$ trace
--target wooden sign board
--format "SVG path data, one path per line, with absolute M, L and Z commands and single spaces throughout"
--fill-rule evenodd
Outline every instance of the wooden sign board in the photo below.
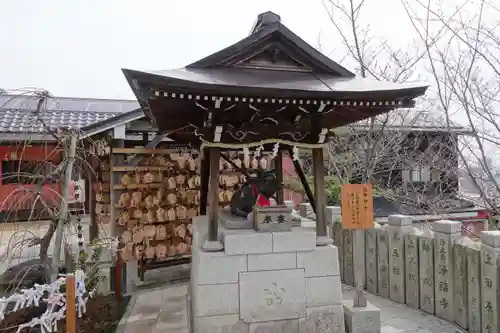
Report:
M 344 184 L 341 188 L 341 202 L 342 224 L 344 229 L 367 229 L 373 227 L 373 193 L 371 184 Z

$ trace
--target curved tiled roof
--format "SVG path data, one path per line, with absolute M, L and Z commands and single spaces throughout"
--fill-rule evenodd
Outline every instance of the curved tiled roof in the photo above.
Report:
M 52 97 L 48 98 L 39 115 L 36 112 L 38 97 L 29 95 L 0 95 L 0 133 L 44 133 L 44 124 L 52 129 L 61 128 L 83 128 L 115 117 L 138 108 L 139 104 L 133 100 L 91 99 L 82 98 Z

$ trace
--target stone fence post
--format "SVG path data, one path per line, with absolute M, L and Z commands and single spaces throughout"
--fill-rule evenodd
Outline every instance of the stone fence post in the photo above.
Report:
M 456 324 L 464 329 L 468 329 L 468 282 L 467 259 L 467 254 L 468 246 L 474 243 L 469 237 L 466 236 L 459 239 L 453 247 L 453 292 L 454 314 L 454 321 Z
M 420 300 L 420 309 L 430 314 L 434 315 L 435 311 L 435 293 L 434 286 L 435 282 L 434 267 L 434 240 L 435 236 L 433 231 L 428 228 L 427 227 L 419 237 L 419 274 Z
M 396 302 L 405 303 L 405 253 L 405 235 L 410 229 L 412 225 L 412 219 L 410 216 L 400 215 L 390 215 L 388 218 L 388 222 L 389 226 L 388 229 L 389 269 L 389 298 Z
M 482 247 L 481 245 L 481 271 L 482 293 L 482 305 L 481 309 L 482 319 L 482 332 L 487 333 L 495 333 L 500 331 L 500 275 L 499 271 L 500 267 L 500 231 L 483 231 L 481 234 Z
M 404 246 L 405 254 L 404 258 L 405 264 L 405 292 L 406 304 L 414 308 L 418 309 L 420 305 L 420 297 L 419 274 L 419 235 L 421 232 L 417 229 L 411 230 L 405 237 L 405 248 Z
M 468 324 L 468 331 L 471 333 L 481 333 L 482 329 L 481 324 L 481 257 L 481 242 L 477 242 L 467 247 L 467 302 Z
M 343 259 L 344 281 L 345 284 L 353 286 L 354 284 L 354 234 L 353 230 L 342 230 L 342 241 Z
M 377 229 L 376 233 L 377 237 L 377 284 L 378 296 L 385 298 L 389 298 L 389 257 L 388 234 L 388 225 L 384 225 Z
M 374 228 L 368 229 L 365 230 L 365 256 L 366 265 L 365 269 L 366 281 L 366 290 L 370 293 L 376 295 L 378 292 L 378 274 L 377 241 L 377 233 L 381 226 L 375 223 Z
M 453 246 L 461 236 L 461 232 L 462 222 L 441 220 L 433 223 L 433 227 L 435 232 L 435 239 L 436 239 L 434 251 L 435 277 L 435 312 L 436 316 L 452 322 L 454 321 L 453 275 Z

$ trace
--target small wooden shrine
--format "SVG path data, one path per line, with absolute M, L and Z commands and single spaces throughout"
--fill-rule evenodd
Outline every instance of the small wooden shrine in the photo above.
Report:
M 279 16 L 269 11 L 259 15 L 249 35 L 233 45 L 180 69 L 159 71 L 140 71 L 125 69 L 123 71 L 141 106 L 153 126 L 179 143 L 189 143 L 200 148 L 201 162 L 199 186 L 201 195 L 199 202 L 200 214 L 205 215 L 209 206 L 209 234 L 204 249 L 217 251 L 223 248 L 218 239 L 219 177 L 220 157 L 230 160 L 224 152 L 231 151 L 241 151 L 246 162 L 264 150 L 273 151 L 273 156 L 279 156 L 285 150 L 294 156 L 295 164 L 299 169 L 298 156 L 300 149 L 311 149 L 313 153 L 314 195 L 310 192 L 304 176 L 302 180 L 316 211 L 317 245 L 330 244 L 326 229 L 325 216 L 323 149 L 332 128 L 345 125 L 391 111 L 395 108 L 413 108 L 415 98 L 424 94 L 428 86 L 416 85 L 404 85 L 361 78 L 317 51 L 281 23 Z M 282 179 L 281 159 L 277 158 L 275 167 L 278 180 Z M 278 204 L 283 204 L 283 195 L 278 193 L 277 198 Z

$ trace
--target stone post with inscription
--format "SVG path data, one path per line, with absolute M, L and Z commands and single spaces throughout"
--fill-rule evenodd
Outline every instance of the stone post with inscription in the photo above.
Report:
M 464 329 L 468 329 L 468 295 L 467 297 L 468 292 L 467 251 L 468 247 L 473 241 L 468 237 L 461 237 L 453 247 L 453 290 L 454 312 L 454 321 L 456 324 Z
M 500 231 L 483 231 L 481 234 L 482 247 L 481 248 L 481 279 L 482 295 L 481 299 L 482 303 L 481 311 L 482 317 L 482 332 L 487 333 L 495 333 L 500 331 L 500 276 L 499 272 L 500 266 Z
M 388 225 L 384 225 L 376 230 L 377 238 L 377 261 L 378 291 L 378 295 L 384 298 L 389 298 L 389 258 L 388 235 Z
M 405 237 L 405 284 L 406 282 L 405 290 L 406 304 L 414 308 L 418 309 L 420 304 L 419 270 L 419 247 L 418 247 L 420 231 L 416 229 L 409 232 Z
M 467 295 L 468 331 L 471 333 L 482 333 L 481 320 L 481 277 L 481 242 L 476 242 L 467 247 Z
M 388 219 L 389 228 L 388 226 L 389 272 L 389 298 L 396 302 L 405 303 L 405 242 L 405 234 L 409 232 L 412 225 L 412 219 L 410 216 L 402 215 L 390 215 Z
M 366 264 L 365 268 L 366 282 L 366 290 L 370 293 L 376 295 L 378 291 L 377 262 L 378 264 L 377 253 L 377 231 L 380 227 L 380 225 L 375 223 L 374 228 L 368 229 L 365 230 L 365 246 Z
M 441 220 L 433 223 L 435 234 L 434 263 L 435 265 L 435 312 L 436 316 L 450 321 L 454 320 L 453 278 L 453 246 L 461 236 L 461 230 L 462 222 Z
M 366 256 L 365 243 L 365 230 L 360 229 L 358 230 L 353 230 L 353 253 L 354 275 L 354 283 L 359 293 L 361 291 L 365 289 L 366 280 L 365 269 Z M 363 299 L 362 303 L 363 305 L 365 301 Z
M 343 261 L 343 276 L 345 284 L 353 286 L 354 284 L 354 235 L 353 230 L 345 230 L 345 228 L 342 232 L 342 239 Z
M 428 313 L 433 314 L 435 313 L 435 301 L 434 280 L 435 282 L 434 273 L 434 232 L 430 230 L 427 226 L 420 235 L 419 238 L 419 275 L 420 297 L 420 309 Z

